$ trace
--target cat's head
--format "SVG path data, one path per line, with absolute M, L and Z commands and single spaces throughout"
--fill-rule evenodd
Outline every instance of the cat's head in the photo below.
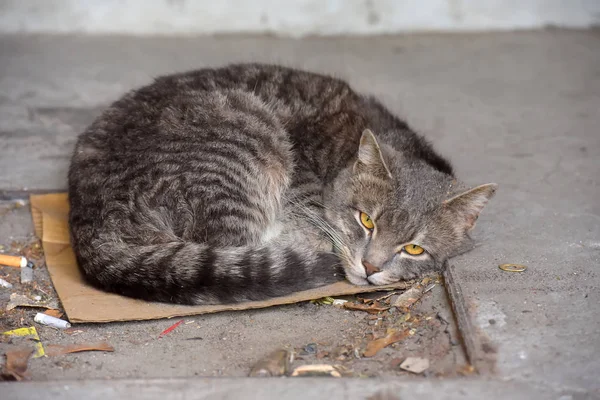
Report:
M 480 212 L 495 192 L 497 185 L 487 184 L 462 192 L 457 192 L 458 184 L 452 176 L 439 171 L 421 159 L 406 157 L 385 144 L 380 147 L 372 132 L 366 130 L 362 135 L 355 164 L 342 173 L 334 183 L 326 198 L 326 216 L 335 229 L 334 241 L 342 259 L 347 279 L 354 284 L 388 284 L 402 280 L 415 278 L 440 269 L 447 259 L 461 252 L 471 242 L 468 233 L 474 226 Z

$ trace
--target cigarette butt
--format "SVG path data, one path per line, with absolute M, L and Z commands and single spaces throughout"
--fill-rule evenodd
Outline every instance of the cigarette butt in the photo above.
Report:
M 67 321 L 57 318 L 51 316 L 43 313 L 37 313 L 34 319 L 35 322 L 52 327 L 61 329 L 65 329 L 71 327 L 71 324 Z
M 20 267 L 22 268 L 27 266 L 27 260 L 25 257 L 17 256 L 12 256 L 8 255 L 0 254 L 0 265 L 3 265 L 15 267 Z

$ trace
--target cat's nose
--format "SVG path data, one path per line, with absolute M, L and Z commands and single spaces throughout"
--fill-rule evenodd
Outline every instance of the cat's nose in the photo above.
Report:
M 365 269 L 367 276 L 370 276 L 374 274 L 375 273 L 380 272 L 380 269 L 369 262 L 363 259 L 362 262 L 363 265 Z

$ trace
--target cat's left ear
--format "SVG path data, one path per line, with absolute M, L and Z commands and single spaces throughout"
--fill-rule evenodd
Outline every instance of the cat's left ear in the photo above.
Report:
M 443 205 L 446 211 L 453 215 L 457 228 L 465 232 L 473 229 L 480 213 L 489 200 L 493 197 L 497 189 L 498 185 L 494 183 L 489 183 L 474 188 L 450 199 L 445 201 Z
M 359 145 L 358 156 L 353 169 L 355 173 L 366 172 L 383 177 L 387 177 L 391 178 L 391 174 L 383 158 L 380 148 L 372 131 L 368 129 L 363 131 Z

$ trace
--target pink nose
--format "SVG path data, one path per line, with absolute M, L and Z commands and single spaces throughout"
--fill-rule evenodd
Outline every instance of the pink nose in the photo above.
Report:
M 375 273 L 380 272 L 380 269 L 375 266 L 369 262 L 365 260 L 362 260 L 362 263 L 365 269 L 367 276 L 370 276 L 374 274 Z

